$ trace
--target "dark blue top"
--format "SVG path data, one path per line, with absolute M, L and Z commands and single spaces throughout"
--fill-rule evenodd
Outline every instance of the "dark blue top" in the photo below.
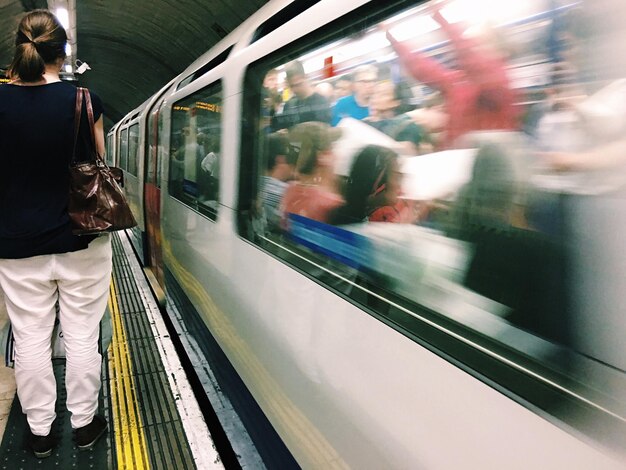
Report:
M 306 98 L 301 99 L 296 96 L 291 97 L 285 105 L 282 113 L 273 117 L 271 121 L 271 127 L 274 132 L 283 129 L 288 129 L 296 125 L 301 123 L 314 121 L 318 122 L 329 123 L 331 119 L 331 115 L 330 106 L 326 98 L 315 92 Z
M 37 86 L 0 85 L 0 259 L 14 259 L 76 251 L 86 248 L 93 237 L 79 237 L 72 234 L 68 212 L 69 174 L 68 167 L 72 154 L 76 87 L 64 81 Z M 90 139 L 87 117 L 83 109 L 77 159 L 86 159 Z M 103 111 L 101 100 L 91 92 L 95 121 L 101 116 Z

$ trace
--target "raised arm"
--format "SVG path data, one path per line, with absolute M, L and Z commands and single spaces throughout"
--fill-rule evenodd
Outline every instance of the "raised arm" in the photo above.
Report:
M 388 30 L 386 36 L 404 66 L 414 78 L 430 86 L 439 90 L 444 94 L 447 94 L 453 85 L 456 79 L 456 72 L 443 67 L 439 62 L 417 51 L 412 51 L 406 43 L 397 41 Z
M 504 63 L 497 55 L 494 50 L 488 49 L 482 46 L 481 42 L 475 38 L 464 36 L 464 32 L 466 28 L 462 23 L 449 23 L 443 16 L 438 8 L 435 8 L 432 18 L 441 26 L 443 31 L 449 39 L 455 52 L 460 67 L 470 78 L 484 80 L 487 76 L 491 82 L 495 79 L 499 82 L 503 77 L 494 77 L 493 74 L 502 74 L 504 67 Z

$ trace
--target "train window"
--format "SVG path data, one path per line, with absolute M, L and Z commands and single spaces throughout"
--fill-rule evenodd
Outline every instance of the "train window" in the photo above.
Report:
M 128 128 L 124 128 L 120 133 L 119 154 L 119 164 L 120 168 L 127 171 L 128 163 L 128 150 L 129 144 L 128 146 L 129 141 L 128 136 Z
M 128 172 L 136 177 L 138 174 L 139 142 L 139 124 L 135 124 L 129 127 L 128 144 Z
M 216 220 L 218 207 L 219 183 L 222 93 L 220 85 L 213 85 L 173 104 L 171 129 L 169 191 L 172 196 L 195 208 L 200 212 L 212 219 Z
M 507 364 L 515 364 L 540 405 L 549 408 L 534 382 L 538 376 L 558 385 L 553 393 L 589 398 L 607 419 L 625 420 L 623 387 L 626 379 L 626 346 L 621 339 L 626 332 L 623 315 L 626 263 L 616 235 L 626 229 L 624 141 L 625 106 L 612 107 L 608 121 L 598 111 L 626 94 L 626 60 L 620 60 L 620 72 L 582 57 L 588 26 L 578 3 L 537 0 L 518 2 L 513 7 L 478 10 L 465 1 L 427 2 L 401 11 L 402 6 L 340 20 L 291 47 L 287 47 L 249 66 L 245 79 L 242 150 L 241 234 L 407 335 L 452 355 L 489 377 L 496 369 L 504 371 L 495 379 L 528 398 L 528 389 L 505 377 Z M 610 36 L 598 29 L 593 43 L 608 57 L 624 57 L 616 48 L 626 25 L 622 24 Z M 584 370 L 592 370 L 608 381 L 601 398 Z M 620 122 L 600 135 L 593 132 L 614 119 Z M 605 150 L 613 156 L 598 163 Z

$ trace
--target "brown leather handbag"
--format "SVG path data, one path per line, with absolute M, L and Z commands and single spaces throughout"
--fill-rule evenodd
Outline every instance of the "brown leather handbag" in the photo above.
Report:
M 73 233 L 77 235 L 86 235 L 103 233 L 131 228 L 138 225 L 127 202 L 121 187 L 123 173 L 119 168 L 108 167 L 102 156 L 98 154 L 96 145 L 94 115 L 89 90 L 85 88 L 77 88 L 75 112 L 74 143 L 70 171 L 69 215 L 73 225 Z M 85 101 L 90 130 L 90 158 L 86 161 L 76 162 L 76 149 L 82 113 L 83 97 Z

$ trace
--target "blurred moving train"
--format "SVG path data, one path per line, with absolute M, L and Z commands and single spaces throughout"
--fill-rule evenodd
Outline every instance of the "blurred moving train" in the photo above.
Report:
M 140 225 L 129 233 L 135 248 L 167 294 L 169 311 L 175 303 L 184 322 L 200 318 L 296 461 L 304 468 L 623 468 L 626 437 L 626 255 L 621 235 L 626 232 L 626 50 L 626 13 L 620 1 L 526 0 L 511 3 L 491 0 L 409 1 L 301 1 L 272 0 L 109 131 L 107 160 L 125 171 L 127 195 Z M 358 173 L 357 164 L 368 145 L 380 154 Z M 385 195 L 383 217 L 373 217 L 373 204 Z M 355 220 L 334 217 L 351 210 Z M 289 207 L 285 193 L 299 200 Z

